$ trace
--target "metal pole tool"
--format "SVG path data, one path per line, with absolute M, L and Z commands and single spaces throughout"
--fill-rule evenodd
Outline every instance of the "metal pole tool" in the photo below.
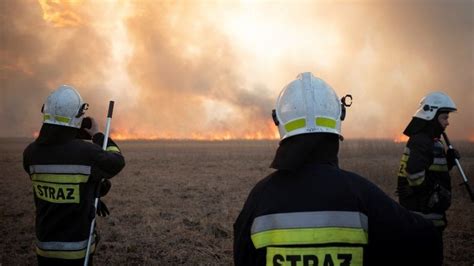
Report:
M 467 178 L 462 168 L 458 159 L 456 158 L 455 157 L 455 162 L 458 169 L 463 179 L 463 183 L 460 185 L 464 185 L 466 188 L 471 199 L 471 201 L 473 201 L 474 203 L 474 196 L 470 186 Z M 444 131 L 442 134 L 447 144 L 449 149 L 454 149 L 450 142 L 446 133 Z
M 92 221 L 91 222 L 90 230 L 87 245 L 86 254 L 84 262 L 84 266 L 87 266 L 89 261 L 89 255 L 91 247 L 95 227 L 96 217 L 97 207 L 98 209 L 99 195 L 100 185 L 102 181 L 102 179 L 99 183 L 95 192 L 94 211 L 94 216 Z M 114 101 L 110 101 L 109 104 L 107 117 L 106 126 L 104 137 L 103 146 L 102 145 L 103 150 L 106 150 L 107 146 L 108 138 L 110 131 L 110 126 L 112 118 L 113 111 L 114 105 Z

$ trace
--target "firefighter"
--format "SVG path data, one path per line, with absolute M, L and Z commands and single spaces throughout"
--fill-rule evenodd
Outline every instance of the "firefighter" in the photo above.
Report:
M 452 149 L 448 149 L 446 153 L 443 143 L 440 139 L 441 135 L 449 124 L 449 113 L 457 110 L 455 104 L 449 96 L 441 92 L 432 92 L 425 96 L 421 101 L 418 109 L 403 133 L 409 138 L 402 156 L 399 170 L 397 190 L 400 204 L 410 210 L 419 214 L 428 219 L 432 220 L 441 235 L 447 225 L 447 221 L 445 212 L 451 206 L 451 179 L 448 171 L 455 165 L 455 160 L 460 158 L 458 150 Z
M 369 265 L 440 265 L 440 239 L 432 223 L 420 216 L 412 213 L 399 205 L 371 182 L 357 174 L 340 169 L 338 165 L 338 153 L 341 137 L 341 122 L 345 117 L 345 110 L 351 97 L 346 95 L 340 101 L 335 92 L 326 82 L 307 72 L 301 74 L 284 88 L 278 98 L 273 115 L 275 123 L 278 127 L 281 140 L 271 167 L 277 170 L 257 183 L 250 193 L 234 225 L 234 265 L 350 265 L 354 266 Z
M 83 265 L 88 241 L 91 222 L 95 214 L 94 201 L 98 187 L 102 196 L 110 189 L 110 181 L 101 182 L 102 179 L 107 180 L 120 172 L 125 164 L 124 159 L 117 144 L 109 139 L 106 151 L 102 150 L 104 135 L 99 132 L 97 124 L 94 119 L 90 118 L 90 128 L 85 129 L 93 143 L 77 138 L 88 104 L 84 103 L 79 93 L 71 86 L 63 85 L 49 95 L 42 109 L 43 115 L 43 123 L 38 138 L 26 148 L 23 155 L 23 165 L 25 170 L 31 178 L 36 209 L 36 252 L 39 265 Z M 98 209 L 98 215 L 105 215 L 109 212 L 102 201 Z M 95 233 L 90 254 L 93 254 L 97 244 L 98 238 Z M 90 265 L 92 261 L 90 256 Z

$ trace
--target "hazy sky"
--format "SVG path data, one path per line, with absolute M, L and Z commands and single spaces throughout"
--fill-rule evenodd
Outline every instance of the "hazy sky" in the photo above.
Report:
M 346 138 L 394 138 L 400 135 L 426 93 L 436 90 L 447 92 L 453 99 L 460 110 L 451 116 L 448 132 L 452 138 L 474 140 L 474 94 L 473 85 L 474 63 L 474 1 L 407 1 L 365 1 L 361 0 L 341 1 L 194 1 L 46 0 L 2 0 L 0 7 L 0 136 L 30 136 L 41 127 L 41 106 L 50 92 L 62 84 L 74 85 L 91 106 L 88 113 L 104 124 L 108 100 L 116 100 L 116 107 L 112 127 L 115 137 L 220 139 L 225 138 L 270 138 L 278 135 L 271 119 L 271 110 L 281 89 L 301 72 L 309 71 L 331 84 L 340 97 L 349 92 L 355 98 L 341 129 Z

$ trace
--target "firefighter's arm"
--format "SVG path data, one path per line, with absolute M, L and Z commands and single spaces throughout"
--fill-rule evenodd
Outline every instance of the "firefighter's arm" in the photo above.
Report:
M 251 227 L 253 222 L 254 216 L 253 214 L 254 212 L 256 202 L 252 191 L 249 196 L 245 203 L 243 208 L 236 220 L 233 226 L 234 230 L 234 241 L 233 245 L 234 265 L 238 266 L 251 265 L 255 265 L 256 257 L 256 250 L 251 239 Z
M 99 132 L 93 135 L 92 139 L 93 143 L 97 144 L 98 151 L 94 153 L 94 159 L 95 164 L 102 172 L 106 173 L 106 178 L 110 178 L 114 176 L 120 172 L 123 168 L 125 166 L 125 162 L 124 158 L 121 153 L 119 146 L 110 138 L 108 138 L 107 147 L 105 151 L 101 149 L 103 142 L 104 138 L 104 134 Z
M 29 174 L 30 173 L 29 170 L 29 163 L 30 159 L 29 158 L 30 153 L 29 149 L 30 151 L 30 146 L 29 146 L 24 150 L 23 155 L 23 167 L 25 171 Z
M 428 137 L 424 135 L 413 135 L 410 139 L 407 145 L 410 150 L 409 158 L 408 159 L 406 169 L 407 174 L 407 178 L 409 185 L 414 187 L 419 186 L 424 183 L 425 177 L 425 172 L 429 167 L 432 162 L 433 152 L 433 145 L 432 140 Z
M 456 164 L 455 159 L 459 160 L 461 157 L 458 151 L 459 150 L 457 150 L 453 148 L 449 148 L 446 153 L 446 156 L 448 168 L 450 171 Z
M 435 228 L 432 222 L 427 220 L 420 216 L 413 213 L 402 207 L 377 187 L 374 185 L 367 191 L 368 199 L 368 208 L 369 251 L 374 259 L 370 265 L 441 265 L 442 259 L 442 243 L 441 236 Z M 397 261 L 386 261 L 390 258 Z

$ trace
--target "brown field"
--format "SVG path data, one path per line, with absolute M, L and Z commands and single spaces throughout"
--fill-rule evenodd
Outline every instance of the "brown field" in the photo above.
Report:
M 213 142 L 179 141 L 138 142 L 119 142 L 127 163 L 126 168 L 112 180 L 113 184 L 112 190 L 104 199 L 111 211 L 111 215 L 98 221 L 101 239 L 94 261 L 96 265 L 232 265 L 232 225 L 253 185 L 273 170 L 268 168 L 278 143 L 274 141 L 235 141 Z M 31 184 L 28 177 L 22 168 L 22 151 L 30 140 L 12 139 L 0 139 L 0 235 L 0 265 L 29 265 L 37 263 L 34 253 L 34 208 Z M 395 199 L 396 174 L 404 144 L 399 144 L 387 141 L 347 140 L 341 144 L 340 159 L 341 168 L 358 173 L 373 181 L 389 195 Z M 474 265 L 474 209 L 463 187 L 457 186 L 462 179 L 455 168 L 452 172 L 454 198 L 452 206 L 448 212 L 449 225 L 445 232 L 445 266 Z M 474 184 L 474 143 L 455 142 L 462 156 L 461 163 Z

